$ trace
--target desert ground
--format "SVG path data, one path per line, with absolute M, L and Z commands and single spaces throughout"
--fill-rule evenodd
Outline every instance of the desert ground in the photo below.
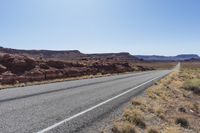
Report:
M 103 132 L 124 133 L 141 133 L 139 132 L 146 133 L 198 133 L 200 130 L 200 62 L 182 62 L 180 70 L 172 73 L 168 76 L 160 81 L 155 83 L 153 86 L 147 89 L 144 95 L 133 98 L 131 102 L 131 106 L 124 109 L 122 116 L 114 121 L 112 127 Z

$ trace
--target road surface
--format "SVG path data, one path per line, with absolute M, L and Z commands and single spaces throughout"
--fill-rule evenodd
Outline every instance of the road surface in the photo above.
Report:
M 90 123 L 94 122 L 98 118 L 105 114 L 110 112 L 121 104 L 128 101 L 129 98 L 137 95 L 146 88 L 151 85 L 157 80 L 170 73 L 173 70 L 160 70 L 158 71 L 151 71 L 145 72 L 124 74 L 106 77 L 97 78 L 72 81 L 68 81 L 59 83 L 55 83 L 40 85 L 31 86 L 20 88 L 5 89 L 0 91 L 0 132 L 5 133 L 25 133 L 36 132 L 40 133 L 47 132 L 53 133 L 72 132 L 79 132 L 86 127 Z

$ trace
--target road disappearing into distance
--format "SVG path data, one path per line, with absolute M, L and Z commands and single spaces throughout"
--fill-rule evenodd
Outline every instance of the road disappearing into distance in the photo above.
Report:
M 156 81 L 162 78 L 170 73 L 175 70 L 179 69 L 180 63 L 172 70 L 160 70 L 144 72 L 132 73 L 116 75 L 105 77 L 72 81 L 31 86 L 21 88 L 17 88 L 5 89 L 0 91 L 0 132 L 13 133 L 11 132 L 19 133 L 23 133 L 36 132 L 40 133 L 49 132 L 73 132 L 80 131 L 90 123 L 93 122 L 104 114 L 110 112 L 119 106 L 123 103 L 127 102 L 131 97 L 138 95 L 148 87 L 152 85 Z

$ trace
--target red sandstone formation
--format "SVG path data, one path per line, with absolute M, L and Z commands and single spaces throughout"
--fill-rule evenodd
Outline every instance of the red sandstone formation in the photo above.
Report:
M 134 63 L 139 61 L 138 59 L 128 53 L 106 54 L 90 54 L 92 55 L 83 54 L 78 51 L 51 51 L 45 50 L 39 51 L 33 50 L 31 51 L 10 49 L 0 48 L 0 84 L 7 84 L 24 83 L 28 82 L 48 80 L 53 79 L 73 77 L 77 77 L 87 75 L 105 74 L 120 73 L 133 71 L 140 70 L 144 71 L 150 69 L 140 66 L 134 66 Z

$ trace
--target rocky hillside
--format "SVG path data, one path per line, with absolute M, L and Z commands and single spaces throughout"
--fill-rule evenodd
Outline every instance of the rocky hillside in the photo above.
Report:
M 140 66 L 141 65 L 133 65 L 140 60 L 138 59 L 128 53 L 108 54 L 97 54 L 89 55 L 83 54 L 78 51 L 53 51 L 43 50 L 39 51 L 35 50 L 20 50 L 0 48 L 0 84 L 11 84 L 31 82 L 62 78 L 77 77 L 88 75 L 120 73 L 134 71 L 138 71 L 151 70 L 152 68 Z
M 16 49 L 6 48 L 0 47 L 0 53 L 6 53 L 11 54 L 24 55 L 37 59 L 47 59 L 64 60 L 70 60 L 74 59 L 73 60 L 82 58 L 88 56 L 84 54 L 77 50 L 60 51 L 44 50 L 24 50 Z
M 70 61 L 75 60 L 85 60 L 102 59 L 121 60 L 138 61 L 139 59 L 134 56 L 130 54 L 125 52 L 119 53 L 114 53 L 96 54 L 84 54 L 77 50 L 58 51 L 48 50 L 24 50 L 16 49 L 6 48 L 0 47 L 0 53 L 5 53 L 12 54 L 23 55 L 34 58 L 35 59 L 52 60 Z

